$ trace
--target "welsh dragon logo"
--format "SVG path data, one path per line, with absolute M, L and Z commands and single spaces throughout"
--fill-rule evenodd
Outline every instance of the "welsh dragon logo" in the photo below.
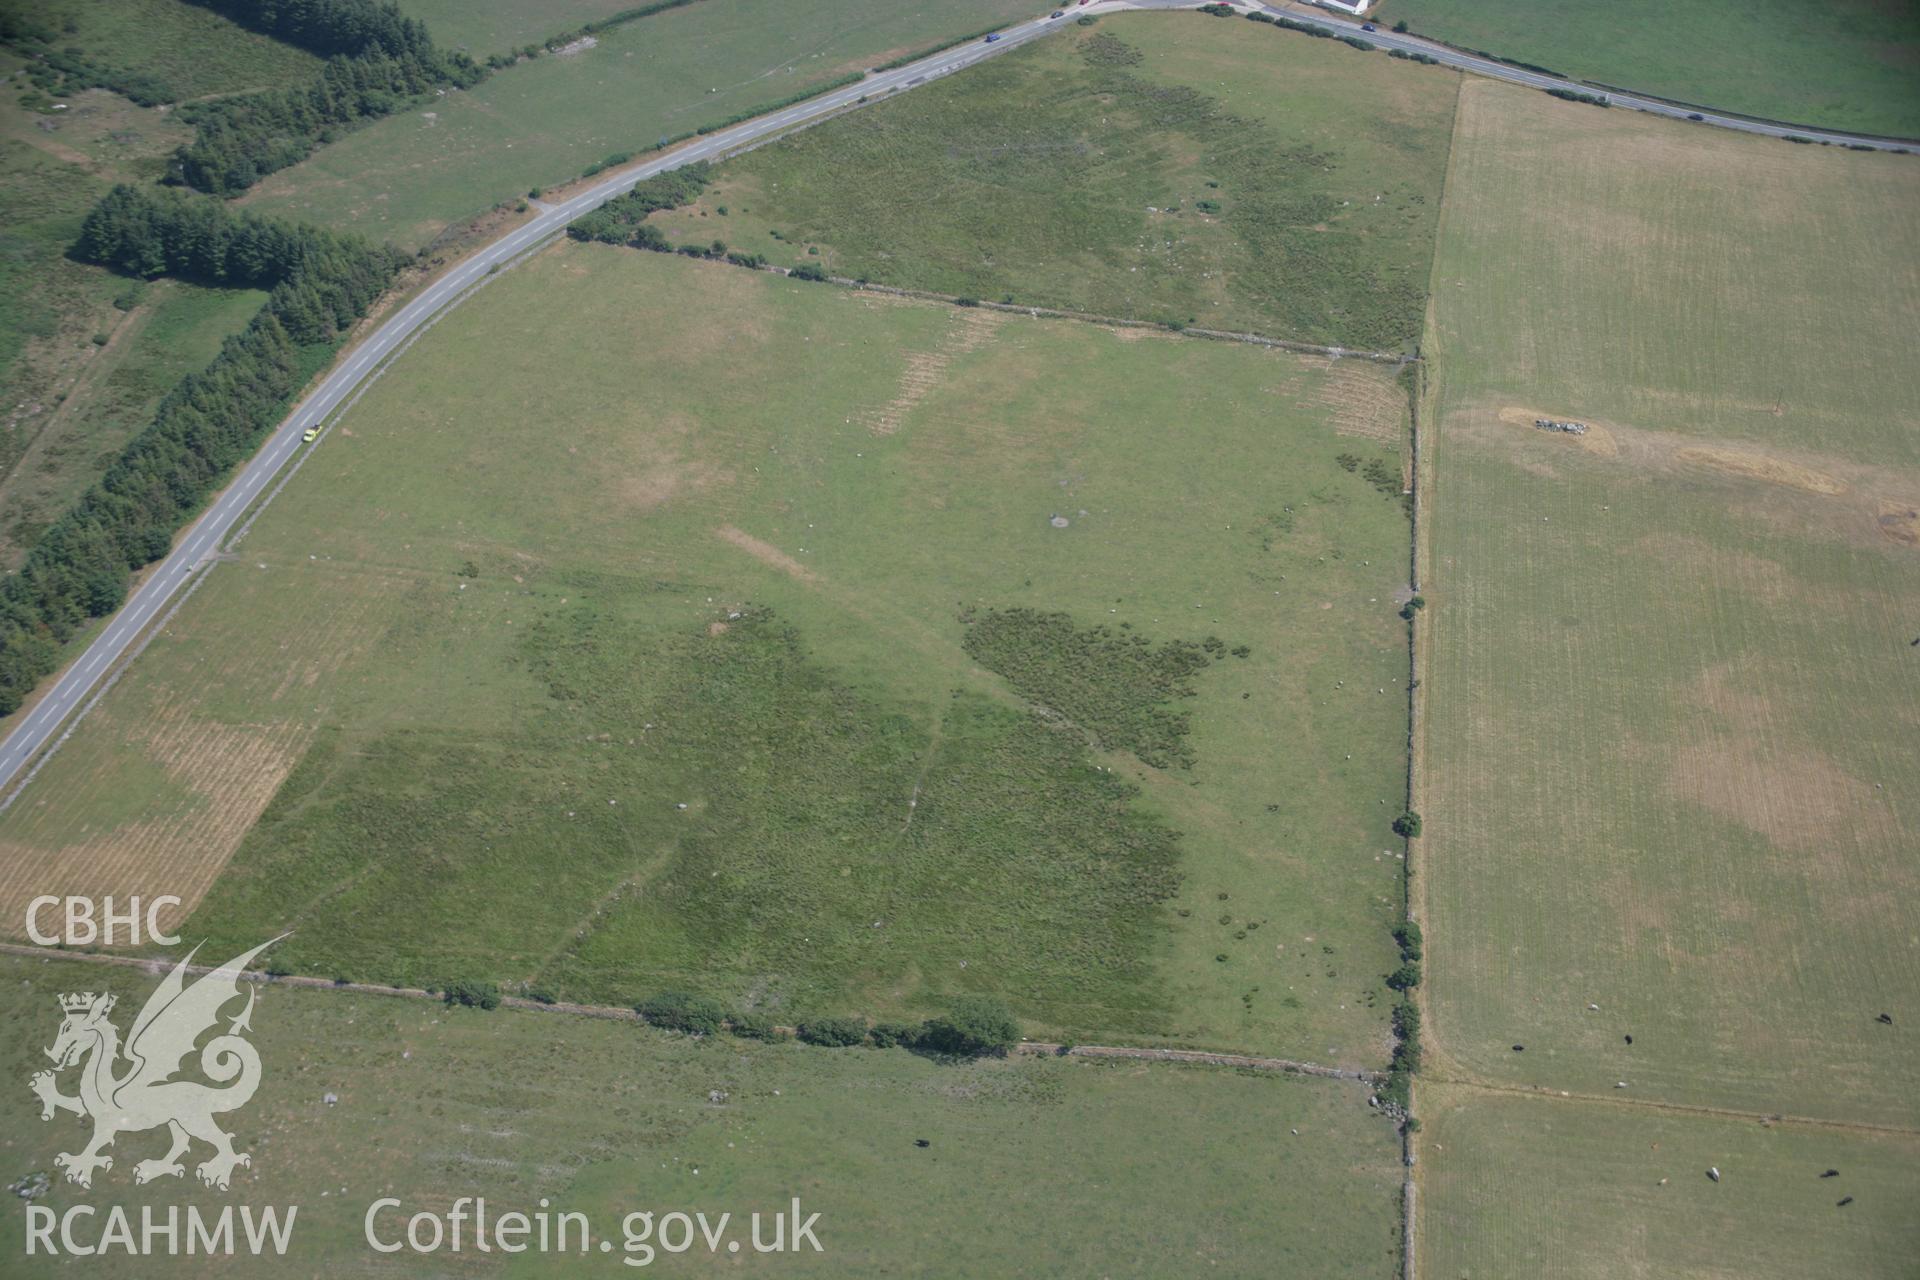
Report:
M 134 1170 L 136 1184 L 185 1173 L 180 1158 L 196 1139 L 211 1145 L 215 1154 L 195 1167 L 199 1179 L 210 1187 L 227 1190 L 234 1167 L 251 1165 L 250 1155 L 233 1150 L 232 1139 L 213 1118 L 246 1105 L 262 1079 L 259 1053 L 241 1034 L 249 1029 L 256 988 L 248 982 L 245 1008 L 199 1050 L 200 1071 L 222 1088 L 176 1077 L 206 1031 L 217 1028 L 222 1008 L 241 994 L 239 976 L 277 937 L 234 959 L 188 986 L 186 976 L 193 952 L 176 964 L 141 1008 L 123 1047 L 118 1030 L 109 1019 L 117 999 L 109 994 L 73 993 L 59 997 L 64 1018 L 54 1045 L 45 1051 L 56 1066 L 35 1074 L 29 1083 L 41 1101 L 43 1121 L 62 1110 L 93 1120 L 93 1137 L 80 1152 L 56 1154 L 55 1161 L 70 1181 L 89 1188 L 95 1171 L 113 1167 L 107 1150 L 120 1135 L 166 1126 L 172 1145 L 163 1157 L 139 1161 Z M 59 1093 L 55 1074 L 77 1066 L 81 1069 L 77 1097 Z

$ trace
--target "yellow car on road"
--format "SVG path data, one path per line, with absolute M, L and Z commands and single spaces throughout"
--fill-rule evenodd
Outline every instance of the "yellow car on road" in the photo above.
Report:
M 319 429 L 317 426 L 308 428 L 302 437 L 303 442 L 310 443 L 314 441 L 319 435 Z

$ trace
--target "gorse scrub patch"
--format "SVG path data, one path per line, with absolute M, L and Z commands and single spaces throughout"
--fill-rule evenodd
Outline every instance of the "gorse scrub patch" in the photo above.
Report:
M 1451 85 L 1416 86 L 1434 109 L 1417 119 L 1318 127 L 1322 85 L 1287 77 L 1289 92 L 1314 99 L 1304 116 L 1265 120 L 1232 108 L 1249 97 L 1217 95 L 1216 65 L 1254 82 L 1233 42 L 1245 28 L 1212 22 L 1203 48 L 1163 51 L 1154 39 L 1169 32 L 1172 18 L 1142 14 L 1126 33 L 1073 31 L 761 149 L 723 169 L 735 196 L 797 243 L 818 245 L 835 275 L 977 298 L 1004 297 L 1123 318 L 1231 328 L 1375 350 L 1409 347 L 1420 332 Z M 1344 50 L 1312 50 L 1305 56 L 1352 61 Z
M 569 225 L 566 233 L 574 239 L 619 244 L 633 242 L 636 230 L 648 215 L 658 210 L 676 208 L 698 197 L 709 181 L 710 167 L 706 162 L 697 162 L 652 176 L 639 182 L 626 194 L 613 198 Z
M 692 1034 L 716 1034 L 728 1021 L 727 1011 L 718 1001 L 684 992 L 665 992 L 637 1003 L 634 1010 L 651 1025 Z
M 1107 33 L 1100 33 L 1089 37 L 1082 49 L 1082 55 L 1089 64 L 1110 67 L 1135 67 L 1145 59 L 1140 51 L 1119 38 Z
M 1336 462 L 1343 470 L 1360 475 L 1383 495 L 1402 503 L 1411 516 L 1411 495 L 1407 493 L 1402 472 L 1397 464 L 1379 456 L 1364 460 L 1349 451 L 1337 455 Z
M 642 621 L 663 597 L 628 588 L 619 600 L 550 607 L 520 642 L 521 672 L 548 692 L 547 709 L 501 737 L 394 732 L 349 756 L 320 744 L 285 786 L 194 921 L 217 936 L 255 934 L 266 920 L 302 922 L 288 961 L 301 970 L 401 981 L 451 971 L 542 985 L 563 999 L 625 1003 L 638 991 L 701 991 L 640 1007 L 648 1021 L 685 1030 L 717 1031 L 729 1006 L 887 1016 L 949 1008 L 959 995 L 996 993 L 1028 1015 L 1144 1031 L 1163 1026 L 1167 1004 L 1150 967 L 1178 881 L 1176 833 L 1135 809 L 1133 787 L 1092 765 L 1084 742 L 980 695 L 956 696 L 938 709 L 892 706 L 851 689 L 809 657 L 799 632 L 765 609 L 740 609 L 724 631 L 659 629 Z
M 1227 649 L 1216 636 L 1199 643 L 1177 640 L 1156 644 L 1139 633 L 1123 633 L 1106 626 L 1080 629 L 1068 614 L 1019 609 L 970 611 L 961 619 L 970 625 L 962 645 L 969 656 L 1007 679 L 1022 696 L 1089 733 L 1102 749 L 1127 751 L 1156 768 L 1191 767 L 1194 758 L 1186 742 L 1190 715 L 1171 704 L 1194 695 L 1191 679 Z

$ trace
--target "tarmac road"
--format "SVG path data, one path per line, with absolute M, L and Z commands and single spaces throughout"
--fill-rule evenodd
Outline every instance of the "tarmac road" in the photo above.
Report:
M 1041 17 L 1003 30 L 996 42 L 974 41 L 713 134 L 593 186 L 477 252 L 417 296 L 347 354 L 281 424 L 210 509 L 205 511 L 78 659 L 62 672 L 0 747 L 0 809 L 14 797 L 8 792 L 20 775 L 175 597 L 209 562 L 281 468 L 305 446 L 301 436 L 344 403 L 379 366 L 440 313 L 491 272 L 560 233 L 569 222 L 648 177 L 695 161 L 712 159 L 896 91 L 903 91 L 1019 46 L 1071 23 L 1074 17 L 1123 9 L 1195 8 L 1198 0 L 1104 0 L 1085 7 L 1068 3 L 1060 20 Z M 1603 92 L 1466 54 L 1412 36 L 1361 31 L 1359 21 L 1262 5 L 1266 11 L 1389 48 L 1422 53 L 1469 72 L 1540 88 L 1570 87 L 1598 94 Z M 1628 94 L 1604 92 L 1613 105 L 1683 119 L 1698 113 L 1703 124 L 1778 137 L 1795 136 L 1889 150 L 1906 148 L 1888 140 L 1773 124 L 1682 107 Z

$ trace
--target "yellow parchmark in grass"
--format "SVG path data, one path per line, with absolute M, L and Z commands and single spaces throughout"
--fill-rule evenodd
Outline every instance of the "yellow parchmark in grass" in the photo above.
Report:
M 1823 495 L 1835 496 L 1847 492 L 1847 486 L 1841 481 L 1823 472 L 1758 452 L 1717 446 L 1696 446 L 1679 449 L 1675 455 L 1678 460 L 1724 472 Z

